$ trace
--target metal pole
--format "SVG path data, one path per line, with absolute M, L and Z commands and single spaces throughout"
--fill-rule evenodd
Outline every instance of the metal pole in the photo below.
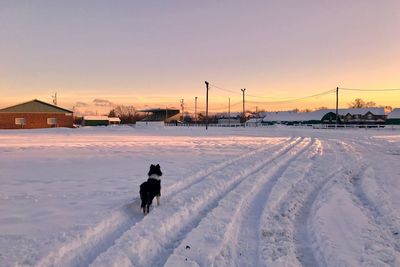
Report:
M 184 120 L 184 99 L 181 99 L 181 103 L 182 115 L 182 120 L 181 120 L 183 124 Z
M 230 99 L 229 97 L 229 101 L 228 104 L 229 102 L 228 109 L 228 122 L 230 128 L 230 122 L 231 118 L 230 111 Z
M 256 106 L 256 128 L 258 125 L 258 116 L 259 118 L 258 113 L 258 106 Z
M 335 128 L 337 128 L 338 122 L 338 101 L 339 87 L 337 87 L 336 90 L 336 117 L 335 124 Z
M 197 124 L 197 98 L 199 97 L 195 97 L 195 121 Z
M 247 89 L 243 88 L 245 89 L 241 89 L 241 90 L 243 94 L 243 116 L 244 128 L 245 126 L 245 90 Z
M 206 80 L 205 82 L 206 86 L 206 131 L 208 128 L 208 98 L 209 84 Z

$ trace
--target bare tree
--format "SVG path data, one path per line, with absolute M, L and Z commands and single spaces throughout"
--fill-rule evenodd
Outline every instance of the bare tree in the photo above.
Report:
M 144 118 L 144 115 L 136 110 L 133 106 L 129 106 L 119 105 L 113 109 L 109 112 L 109 116 L 119 117 L 121 121 L 121 124 L 126 124 L 137 123 L 135 122 Z

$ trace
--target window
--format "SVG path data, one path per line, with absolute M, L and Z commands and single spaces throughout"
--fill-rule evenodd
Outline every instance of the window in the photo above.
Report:
M 17 125 L 21 125 L 22 126 L 26 124 L 26 122 L 25 118 L 15 118 L 15 124 Z
M 53 125 L 53 126 L 57 125 L 57 118 L 47 118 L 47 124 L 49 125 Z

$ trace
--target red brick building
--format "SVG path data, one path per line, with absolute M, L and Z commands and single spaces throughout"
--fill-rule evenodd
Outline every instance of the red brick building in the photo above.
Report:
M 73 112 L 69 110 L 61 108 L 57 106 L 46 103 L 36 99 L 31 101 L 9 107 L 0 110 L 0 129 L 27 129 L 40 128 L 63 127 L 73 127 Z

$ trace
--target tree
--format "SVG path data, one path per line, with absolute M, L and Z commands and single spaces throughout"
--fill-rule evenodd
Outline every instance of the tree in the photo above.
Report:
M 372 101 L 368 101 L 370 102 L 366 102 L 365 105 L 366 108 L 371 108 L 376 107 L 376 103 Z
M 360 98 L 356 98 L 353 102 L 348 104 L 349 108 L 361 108 L 365 107 L 365 102 Z
M 348 104 L 349 108 L 371 108 L 376 107 L 376 103 L 372 101 L 365 102 L 365 101 L 360 98 L 356 98 L 353 102 Z
M 133 106 L 129 106 L 119 105 L 113 109 L 109 112 L 109 116 L 119 117 L 121 121 L 121 124 L 128 124 L 137 123 L 135 122 L 144 118 L 144 115 L 136 110 Z
M 109 112 L 108 116 L 111 117 L 116 117 L 115 110 L 113 109 Z

